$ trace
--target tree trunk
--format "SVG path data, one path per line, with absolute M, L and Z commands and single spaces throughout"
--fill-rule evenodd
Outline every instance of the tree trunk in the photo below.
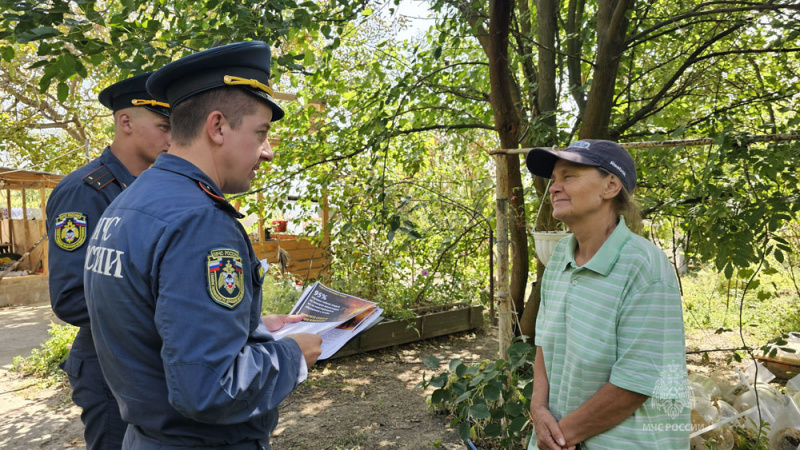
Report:
M 557 0 L 537 0 L 537 9 L 539 57 L 537 108 L 543 116 L 541 121 L 545 126 L 542 135 L 536 137 L 536 142 L 540 145 L 554 145 L 556 140 L 556 118 L 555 114 L 557 107 L 555 35 L 557 28 Z M 520 317 L 520 332 L 531 337 L 535 336 L 535 322 L 539 307 L 540 299 L 540 283 L 537 282 L 529 297 Z M 556 222 L 552 219 L 552 209 L 548 200 L 547 179 L 536 178 L 534 183 L 541 202 L 545 202 L 539 212 L 538 217 L 532 219 L 538 221 L 535 225 L 535 230 L 550 230 L 555 229 Z M 544 267 L 537 259 L 537 281 L 541 279 Z
M 491 90 L 490 99 L 494 113 L 494 120 L 502 148 L 517 148 L 522 132 L 523 115 L 518 105 L 523 104 L 520 90 L 509 66 L 508 51 L 510 27 L 514 5 L 514 1 L 504 1 L 501 6 L 494 2 L 490 3 L 489 32 L 485 32 L 478 9 L 474 8 L 471 2 L 461 2 L 447 1 L 452 6 L 459 9 L 470 24 L 477 29 L 476 37 L 483 48 L 489 61 Z M 512 265 L 510 286 L 509 290 L 514 307 L 518 313 L 523 310 L 528 279 L 529 256 L 522 180 L 521 175 L 519 157 L 498 158 L 505 161 L 505 168 L 507 176 L 507 195 L 510 215 L 508 227 L 512 251 L 511 257 Z M 527 76 L 537 77 L 531 64 L 526 67 Z
M 508 38 L 514 2 L 509 0 L 492 0 L 490 4 L 489 37 L 489 63 L 491 90 L 490 98 L 494 113 L 494 122 L 503 148 L 517 148 L 521 116 L 513 101 L 512 88 L 508 81 L 511 77 L 508 61 Z M 513 251 L 512 257 L 513 265 L 512 280 L 508 293 L 515 305 L 518 298 L 524 301 L 524 289 L 527 282 L 527 237 L 524 226 L 524 209 L 518 209 L 518 205 L 524 205 L 521 187 L 521 177 L 519 167 L 519 158 L 514 155 L 497 159 L 501 164 L 504 159 L 508 184 L 507 191 L 503 196 L 510 200 L 509 223 L 509 233 L 511 238 Z M 512 323 L 503 323 L 503 308 L 511 306 L 499 304 L 498 309 L 501 315 L 500 327 L 501 339 L 501 356 L 506 344 L 501 336 L 510 331 Z M 505 205 L 500 205 L 498 198 L 498 213 L 505 209 Z M 498 243 L 505 240 L 498 229 Z M 520 221 L 523 235 L 520 239 Z M 507 264 L 507 261 L 498 261 L 498 264 Z M 520 247 L 520 240 L 524 241 L 524 246 Z M 523 287 L 520 294 L 519 283 Z M 503 286 L 498 286 L 498 290 L 502 290 Z M 524 277 L 520 277 L 520 273 L 524 273 Z M 499 299 L 504 302 L 509 299 Z M 503 253 L 498 251 L 499 257 Z
M 603 139 L 609 137 L 609 125 L 620 59 L 625 49 L 625 38 L 628 24 L 627 13 L 633 6 L 634 0 L 601 0 L 598 5 L 597 20 L 597 53 L 591 87 L 579 137 L 584 138 L 592 138 Z

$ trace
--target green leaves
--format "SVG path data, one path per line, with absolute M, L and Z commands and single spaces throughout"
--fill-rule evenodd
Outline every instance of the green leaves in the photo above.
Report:
M 16 42 L 21 43 L 28 43 L 28 42 L 41 40 L 62 35 L 60 31 L 55 28 L 48 26 L 42 26 L 26 31 L 17 34 L 16 38 Z
M 65 102 L 69 94 L 69 88 L 66 83 L 65 84 L 63 81 L 58 83 L 57 90 L 57 97 L 60 102 Z
M 427 367 L 433 369 L 438 369 L 440 365 L 440 359 L 434 356 L 429 356 L 423 359 L 423 364 Z
M 364 8 L 362 3 L 341 2 L 322 4 L 306 2 L 299 6 L 293 2 L 265 2 L 258 0 L 248 0 L 237 2 L 165 0 L 157 2 L 142 0 L 125 0 L 104 5 L 102 15 L 96 10 L 94 1 L 78 2 L 73 10 L 64 2 L 39 3 L 36 8 L 29 8 L 21 1 L 8 6 L 19 9 L 0 16 L 0 39 L 18 43 L 55 44 L 40 53 L 46 67 L 61 64 L 60 58 L 67 48 L 78 58 L 96 65 L 102 62 L 90 57 L 112 42 L 115 49 L 105 56 L 125 70 L 136 73 L 162 65 L 187 50 L 195 50 L 246 39 L 263 39 L 278 49 L 284 42 L 289 47 L 303 43 L 309 34 L 316 35 L 323 25 L 328 36 L 338 33 L 342 28 L 332 28 L 330 23 L 346 23 L 361 13 Z M 76 72 L 60 68 L 47 71 L 50 76 L 39 83 L 45 91 L 53 80 L 65 81 Z M 318 54 L 313 50 L 305 50 L 299 54 L 306 67 L 313 67 Z M 286 38 L 291 29 L 305 31 L 295 35 L 295 42 L 288 42 Z M 77 71 L 84 77 L 86 71 L 76 64 Z
M 7 46 L 5 47 L 0 48 L 0 58 L 1 56 L 4 61 L 10 62 L 14 59 L 15 55 L 15 53 L 14 48 L 10 46 Z
M 437 387 L 430 396 L 431 407 L 456 415 L 450 426 L 458 426 L 461 439 L 483 440 L 497 442 L 503 448 L 508 447 L 511 442 L 520 442 L 530 429 L 530 425 L 527 414 L 530 408 L 530 398 L 532 391 L 532 377 L 533 349 L 530 344 L 517 340 L 509 347 L 509 360 L 485 361 L 478 364 L 466 365 L 459 359 L 451 360 L 446 371 L 428 381 L 422 380 L 421 387 Z M 429 361 L 426 357 L 425 366 L 439 365 L 438 359 Z

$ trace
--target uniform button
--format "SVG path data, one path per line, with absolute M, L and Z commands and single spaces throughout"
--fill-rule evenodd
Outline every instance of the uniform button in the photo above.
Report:
M 572 280 L 572 285 L 577 285 L 577 280 Z

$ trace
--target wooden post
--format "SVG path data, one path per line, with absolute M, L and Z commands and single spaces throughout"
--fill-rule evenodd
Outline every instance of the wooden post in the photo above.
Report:
M 46 235 L 46 225 L 47 221 L 46 210 L 46 190 L 43 184 L 40 188 L 40 204 L 42 220 L 42 224 L 40 226 L 40 231 Z M 44 247 L 42 255 L 42 264 L 45 275 L 48 275 L 49 271 L 48 267 L 49 263 L 48 256 L 48 247 L 50 244 L 49 241 L 45 247 Z
M 27 210 L 26 193 L 26 189 L 22 189 L 21 191 L 22 195 L 22 217 L 24 221 L 27 221 Z
M 11 197 L 11 191 L 8 189 L 6 189 L 7 206 L 8 214 L 9 239 L 10 249 L 9 249 L 12 253 L 14 250 L 14 244 L 13 231 L 12 220 Z
M 22 247 L 20 250 L 29 246 L 31 241 L 29 225 L 27 214 L 26 188 L 21 189 L 22 201 L 22 219 L 21 223 L 23 232 L 23 236 L 21 243 Z M 30 267 L 31 271 L 35 268 Z
M 257 208 L 258 220 L 257 224 L 258 230 L 258 241 L 262 243 L 266 241 L 266 236 L 264 218 L 262 210 L 262 206 L 263 194 L 261 190 L 257 190 Z
M 330 230 L 328 229 L 329 217 L 328 193 L 327 188 L 323 188 L 321 194 L 321 200 L 320 204 L 321 208 L 321 216 L 323 235 L 322 245 L 323 257 L 330 261 Z M 330 262 L 322 269 L 325 276 L 330 276 Z
M 497 217 L 496 221 L 497 231 L 497 284 L 495 293 L 499 318 L 499 327 L 498 332 L 500 357 L 505 358 L 513 336 L 513 314 L 510 295 L 509 250 L 508 215 L 509 202 L 508 195 L 508 176 L 506 162 L 507 154 L 497 154 L 495 158 L 496 168 L 496 184 L 497 194 L 496 203 Z

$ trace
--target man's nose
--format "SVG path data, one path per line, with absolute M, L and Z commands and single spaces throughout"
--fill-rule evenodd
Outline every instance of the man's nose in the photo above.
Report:
M 261 158 L 266 160 L 266 161 L 270 162 L 274 159 L 274 154 L 270 142 L 269 144 L 269 139 L 267 139 L 262 147 Z

